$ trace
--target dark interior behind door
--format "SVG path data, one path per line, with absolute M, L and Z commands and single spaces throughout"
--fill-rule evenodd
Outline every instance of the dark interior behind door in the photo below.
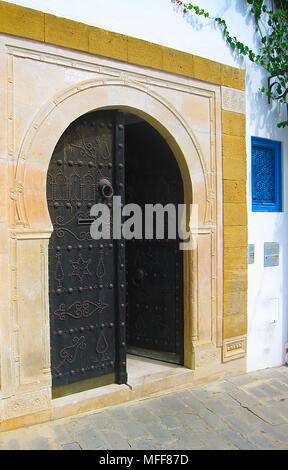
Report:
M 183 261 L 178 238 L 169 240 L 166 229 L 164 239 L 140 240 L 134 239 L 126 242 L 127 280 L 127 336 L 128 352 L 135 354 L 181 364 L 183 363 Z M 183 187 L 182 180 L 178 165 L 174 156 L 168 145 L 156 130 L 146 122 L 126 125 L 125 131 L 126 183 L 126 202 L 140 205 L 144 214 L 145 204 L 183 204 Z M 143 226 L 145 230 L 145 221 L 143 216 Z M 167 219 L 165 225 L 167 230 Z

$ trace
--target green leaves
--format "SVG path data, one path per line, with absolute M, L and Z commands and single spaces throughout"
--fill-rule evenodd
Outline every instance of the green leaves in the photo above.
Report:
M 288 126 L 288 120 L 284 121 L 282 121 L 277 124 L 278 129 L 279 128 L 283 128 Z
M 186 11 L 192 10 L 198 15 L 202 15 L 206 18 L 208 18 L 210 14 L 203 9 L 202 8 L 201 10 L 199 6 L 196 6 L 190 3 L 191 4 L 184 4 L 183 6 Z

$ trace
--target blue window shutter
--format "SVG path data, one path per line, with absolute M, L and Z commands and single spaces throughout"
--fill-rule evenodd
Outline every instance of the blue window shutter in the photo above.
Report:
M 252 138 L 252 210 L 259 212 L 282 212 L 282 180 L 281 147 L 281 143 L 279 142 L 253 137 Z

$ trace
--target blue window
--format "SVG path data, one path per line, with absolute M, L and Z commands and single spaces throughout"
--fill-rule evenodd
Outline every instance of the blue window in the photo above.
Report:
M 252 137 L 252 211 L 257 212 L 282 212 L 282 174 L 281 151 L 281 143 L 275 141 L 254 137 Z

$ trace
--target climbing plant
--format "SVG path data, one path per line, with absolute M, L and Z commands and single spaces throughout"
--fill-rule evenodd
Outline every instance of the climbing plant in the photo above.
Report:
M 246 45 L 231 34 L 225 20 L 219 17 L 212 18 L 209 13 L 198 6 L 191 3 L 187 3 L 177 0 L 172 0 L 172 2 L 177 4 L 183 11 L 185 15 L 190 13 L 209 18 L 214 20 L 221 29 L 226 40 L 232 49 L 240 55 L 248 57 L 250 61 L 259 65 L 265 69 L 268 73 L 268 81 L 267 85 L 261 88 L 261 92 L 267 94 L 269 102 L 272 100 L 287 104 L 287 114 L 288 112 L 288 7 L 288 0 L 271 0 L 268 2 L 264 0 L 246 0 L 250 15 L 254 16 L 255 22 L 255 27 L 260 43 L 259 52 L 257 53 L 252 50 Z M 278 127 L 284 127 L 288 126 L 288 119 L 277 124 Z

